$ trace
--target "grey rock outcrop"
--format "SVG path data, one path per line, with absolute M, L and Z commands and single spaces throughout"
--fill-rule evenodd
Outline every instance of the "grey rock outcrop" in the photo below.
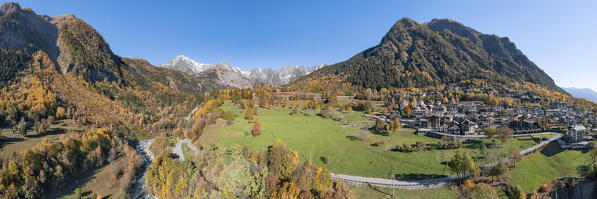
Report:
M 253 68 L 245 69 L 238 67 L 231 67 L 228 63 L 224 62 L 214 65 L 200 63 L 182 55 L 180 55 L 168 62 L 170 63 L 160 65 L 160 67 L 181 71 L 193 76 L 204 78 L 215 78 L 212 82 L 226 86 L 236 88 L 249 88 L 258 85 L 285 85 L 324 66 L 325 65 L 310 67 L 293 65 L 284 67 L 278 70 L 276 70 L 269 68 Z

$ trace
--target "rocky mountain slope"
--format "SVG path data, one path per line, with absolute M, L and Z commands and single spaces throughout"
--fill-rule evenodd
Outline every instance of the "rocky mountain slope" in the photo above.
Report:
M 197 77 L 206 78 L 210 81 L 224 87 L 247 88 L 257 85 L 263 84 L 266 85 L 284 85 L 289 83 L 300 77 L 308 74 L 322 67 L 322 66 L 309 67 L 292 65 L 290 66 L 286 66 L 278 70 L 267 68 L 258 69 L 256 68 L 245 69 L 237 67 L 232 67 L 225 62 L 214 65 L 199 63 L 183 55 L 180 55 L 170 61 L 166 64 L 158 65 L 161 67 L 174 70 L 178 70 Z M 204 72 L 209 74 L 200 74 Z
M 183 55 L 180 55 L 171 60 L 166 64 L 162 64 L 158 66 L 160 67 L 175 70 L 181 71 L 191 75 L 195 75 L 206 70 L 211 67 L 215 67 L 214 66 L 209 64 L 199 63 Z
M 185 115 L 199 102 L 200 95 L 213 89 L 210 85 L 198 80 L 182 72 L 163 69 L 153 66 L 144 60 L 123 58 L 113 53 L 105 40 L 93 27 L 73 15 L 60 15 L 53 17 L 37 14 L 29 8 L 22 8 L 16 3 L 5 3 L 0 8 L 0 72 L 0 90 L 10 93 L 16 93 L 12 90 L 23 82 L 31 82 L 31 79 L 41 79 L 45 95 L 57 97 L 57 103 L 47 104 L 42 112 L 46 114 L 54 112 L 57 106 L 72 107 L 81 122 L 94 124 L 101 126 L 123 127 L 123 129 L 139 128 L 158 121 L 160 117 L 169 117 L 161 114 L 172 114 Z M 10 102 L 0 105 L 0 114 L 8 112 L 3 110 L 13 110 L 13 102 L 6 98 Z M 10 111 L 12 117 L 22 117 L 28 109 L 20 109 L 16 111 Z M 171 107 L 175 103 L 179 107 Z M 24 90 L 30 88 L 18 88 Z
M 428 23 L 420 24 L 408 18 L 404 18 L 396 22 L 382 39 L 380 44 L 362 52 L 345 61 L 325 67 L 307 76 L 314 77 L 327 74 L 337 74 L 352 84 L 375 89 L 436 86 L 476 78 L 488 80 L 492 82 L 527 81 L 553 90 L 562 91 L 551 78 L 531 61 L 506 37 L 501 37 L 481 33 L 452 20 L 444 19 L 435 19 Z
M 570 94 L 575 97 L 582 98 L 584 98 L 592 101 L 597 102 L 597 92 L 593 91 L 592 89 L 586 88 L 579 88 L 569 87 L 565 87 L 564 90 Z

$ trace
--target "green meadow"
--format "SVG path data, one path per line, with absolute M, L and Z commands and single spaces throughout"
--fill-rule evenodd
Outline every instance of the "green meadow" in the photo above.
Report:
M 214 144 L 223 147 L 227 147 L 233 144 L 239 144 L 250 149 L 265 149 L 277 139 L 283 140 L 287 147 L 298 152 L 301 161 L 311 160 L 312 162 L 333 172 L 354 175 L 376 177 L 408 179 L 416 179 L 433 178 L 452 175 L 448 167 L 443 162 L 448 161 L 452 158 L 456 150 L 440 150 L 433 147 L 441 140 L 421 135 L 415 134 L 413 129 L 402 129 L 398 132 L 383 135 L 377 134 L 368 129 L 375 123 L 361 112 L 347 112 L 335 111 L 334 114 L 344 117 L 341 121 L 335 121 L 329 118 L 322 118 L 314 111 L 305 111 L 296 115 L 290 115 L 291 109 L 282 107 L 273 107 L 269 110 L 259 109 L 255 120 L 261 124 L 262 128 L 261 136 L 253 137 L 250 133 L 254 124 L 244 119 L 244 111 L 229 103 L 225 103 L 221 108 L 226 111 L 233 111 L 237 117 L 232 125 L 227 125 L 225 121 L 220 120 L 214 125 L 207 127 L 196 144 L 203 146 Z M 531 146 L 537 143 L 529 139 L 519 140 L 513 137 L 508 143 L 503 145 L 498 140 L 494 146 L 505 154 L 511 147 L 520 150 Z M 415 152 L 394 152 L 387 149 L 397 145 L 408 144 L 414 144 L 418 141 L 424 142 L 428 144 L 423 150 Z M 480 156 L 480 145 L 489 146 L 491 142 L 487 140 L 466 142 L 462 148 L 468 151 L 474 157 Z M 487 161 L 480 161 L 479 165 L 485 165 Z
M 587 166 L 592 162 L 590 154 L 582 151 L 574 150 L 559 150 L 545 153 L 550 150 L 546 148 L 543 152 L 538 152 L 527 156 L 512 169 L 508 174 L 510 182 L 520 186 L 527 194 L 533 189 L 538 189 L 541 184 L 548 184 L 557 178 L 569 176 L 581 176 L 588 170 Z

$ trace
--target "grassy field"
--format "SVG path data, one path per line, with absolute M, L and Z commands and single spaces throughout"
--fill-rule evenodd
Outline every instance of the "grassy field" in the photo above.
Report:
M 357 198 L 389 198 L 412 199 L 422 199 L 433 198 L 450 199 L 454 199 L 459 198 L 459 192 L 457 189 L 450 187 L 446 187 L 434 189 L 424 190 L 405 190 L 385 188 L 365 187 L 351 187 L 351 189 Z M 394 194 L 394 197 L 391 195 Z
M 87 127 L 83 127 L 76 124 L 71 120 L 60 120 L 62 121 L 57 121 L 50 125 L 47 132 L 42 135 L 36 135 L 33 129 L 28 130 L 27 136 L 24 136 L 12 133 L 12 129 L 9 128 L 5 129 L 0 129 L 0 134 L 5 137 L 3 140 L 0 140 L 0 159 L 8 158 L 14 154 L 19 152 L 23 150 L 31 148 L 36 145 L 44 139 L 46 139 L 51 142 L 59 140 L 61 136 L 65 135 L 69 135 L 75 133 L 80 133 L 88 130 Z
M 74 190 L 78 187 L 84 197 L 82 198 L 89 198 L 94 199 L 98 196 L 102 198 L 115 198 L 115 196 L 119 190 L 119 185 L 113 181 L 111 174 L 115 168 L 117 160 L 112 163 L 101 168 L 88 173 L 81 176 L 78 181 L 62 189 L 62 191 L 70 194 L 59 195 L 62 198 L 71 198 L 75 195 Z
M 455 150 L 437 150 L 431 148 L 440 140 L 415 134 L 413 129 L 405 129 L 387 136 L 372 133 L 367 129 L 373 125 L 370 119 L 365 117 L 363 113 L 354 111 L 349 113 L 335 112 L 346 118 L 341 121 L 335 121 L 317 116 L 315 111 L 308 114 L 290 115 L 290 108 L 274 107 L 269 110 L 259 109 L 256 119 L 263 126 L 261 135 L 254 137 L 244 134 L 251 131 L 253 124 L 244 119 L 244 111 L 226 102 L 221 109 L 236 112 L 237 118 L 233 125 L 227 126 L 225 121 L 219 121 L 214 125 L 206 128 L 198 143 L 200 145 L 207 145 L 214 144 L 225 147 L 236 143 L 254 149 L 264 149 L 273 143 L 275 139 L 281 139 L 290 149 L 298 151 L 301 161 L 312 160 L 315 164 L 335 172 L 352 175 L 391 178 L 412 179 L 433 178 L 451 175 L 450 171 L 442 162 L 448 161 L 453 157 Z M 430 144 L 426 150 L 408 153 L 388 151 L 388 147 L 405 144 L 413 144 L 419 140 Z M 502 146 L 498 149 L 506 151 L 513 147 L 519 150 L 537 144 L 531 140 L 524 140 L 512 139 L 506 146 Z M 480 156 L 479 147 L 483 144 L 489 145 L 489 140 L 484 140 L 466 144 L 462 147 L 474 156 Z M 329 165 L 323 162 L 325 157 L 329 157 L 331 160 Z M 379 143 L 384 142 L 375 147 L 372 143 Z
M 535 153 L 528 156 L 518 163 L 514 169 L 509 172 L 509 178 L 512 184 L 517 184 L 527 193 L 532 189 L 538 189 L 541 184 L 547 184 L 556 179 L 563 176 L 579 176 L 586 172 L 586 167 L 591 161 L 590 155 L 581 151 L 573 150 L 558 150 L 556 146 L 548 146 L 540 153 Z

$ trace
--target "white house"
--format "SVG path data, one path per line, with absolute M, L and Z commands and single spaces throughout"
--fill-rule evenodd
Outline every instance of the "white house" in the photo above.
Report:
M 583 141 L 583 140 L 587 133 L 587 129 L 582 125 L 578 124 L 570 126 L 566 134 L 571 142 L 578 142 Z

